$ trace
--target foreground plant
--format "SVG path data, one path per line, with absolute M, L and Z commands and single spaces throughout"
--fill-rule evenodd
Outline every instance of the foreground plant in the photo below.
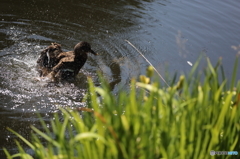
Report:
M 116 97 L 111 93 L 106 81 L 102 80 L 102 87 L 95 87 L 89 78 L 89 92 L 86 98 L 87 107 L 79 108 L 75 110 L 65 109 L 61 109 L 64 121 L 59 121 L 59 115 L 55 113 L 55 120 L 53 120 L 49 129 L 41 119 L 45 133 L 32 126 L 33 132 L 31 141 L 27 141 L 20 135 L 10 129 L 15 134 L 29 146 L 34 152 L 34 156 L 31 156 L 25 152 L 22 146 L 17 142 L 19 153 L 11 156 L 5 148 L 6 155 L 10 158 L 18 157 L 25 158 L 29 158 L 53 159 L 58 158 L 77 159 L 108 159 L 112 158 L 119 159 L 153 159 L 166 158 L 171 159 L 175 158 L 188 159 L 219 158 L 229 158 L 233 156 L 210 156 L 210 150 L 221 151 L 240 151 L 240 81 L 236 82 L 237 64 L 237 60 L 232 78 L 229 82 L 224 76 L 219 77 L 221 67 L 220 62 L 214 68 L 208 60 L 208 67 L 205 69 L 203 79 L 200 74 L 196 74 L 197 62 L 188 76 L 180 76 L 178 83 L 166 88 L 161 88 L 158 81 L 151 83 L 151 72 L 147 72 L 148 76 L 141 76 L 140 81 L 131 80 L 131 88 L 129 92 L 121 91 Z

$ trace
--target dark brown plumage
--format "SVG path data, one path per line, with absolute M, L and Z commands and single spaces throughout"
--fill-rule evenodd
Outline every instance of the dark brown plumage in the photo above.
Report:
M 66 79 L 75 78 L 81 68 L 82 68 L 86 61 L 88 57 L 87 53 L 91 53 L 95 55 L 97 55 L 91 48 L 90 44 L 86 42 L 80 42 L 74 47 L 74 51 L 64 52 L 60 53 L 56 58 L 58 60 L 59 60 L 58 64 L 53 67 L 51 73 L 47 76 L 55 81 L 56 81 L 56 79 L 62 80 Z

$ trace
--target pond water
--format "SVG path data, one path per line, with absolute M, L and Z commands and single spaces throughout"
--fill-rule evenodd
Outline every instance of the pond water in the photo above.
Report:
M 137 51 L 124 40 L 128 40 L 143 53 L 146 58 L 151 62 L 163 76 L 166 68 L 170 74 L 188 72 L 201 53 L 205 54 L 214 64 L 222 57 L 226 75 L 230 78 L 237 51 L 230 47 L 240 45 L 240 16 L 240 1 L 206 1 L 156 0 L 103 0 L 99 1 L 87 0 L 72 0 L 68 1 L 60 0 L 51 1 L 43 0 L 30 1 L 26 0 L 19 1 L 15 0 L 1 0 L 0 11 L 0 122 L 0 158 L 5 156 L 1 147 L 5 147 L 12 153 L 16 152 L 16 148 L 13 134 L 6 130 L 6 127 L 10 127 L 28 139 L 30 135 L 30 124 L 41 128 L 36 113 L 40 114 L 46 122 L 52 120 L 52 113 L 58 111 L 60 107 L 77 107 L 84 106 L 81 100 L 87 89 L 86 77 L 91 77 L 96 85 L 100 84 L 96 73 L 99 71 L 108 79 L 114 94 L 120 89 L 127 89 L 131 78 L 144 74 L 147 66 L 149 65 Z M 93 50 L 99 53 L 99 56 L 90 56 L 74 83 L 68 84 L 49 85 L 35 80 L 38 75 L 35 68 L 39 52 L 52 42 L 57 42 L 61 44 L 64 51 L 72 50 L 79 41 L 85 41 L 90 42 Z

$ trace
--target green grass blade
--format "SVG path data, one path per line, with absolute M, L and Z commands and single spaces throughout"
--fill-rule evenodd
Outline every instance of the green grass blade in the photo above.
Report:
M 4 149 L 3 147 L 3 150 L 8 159 L 12 159 L 11 155 L 10 154 L 5 147 Z
M 8 130 L 14 134 L 18 137 L 32 149 L 35 150 L 34 144 L 33 146 L 29 141 L 19 134 L 10 128 L 7 128 L 7 130 Z
M 33 130 L 39 135 L 49 142 L 56 146 L 56 147 L 60 147 L 59 143 L 53 139 L 49 136 L 42 132 L 40 130 L 33 126 L 31 126 L 32 130 Z

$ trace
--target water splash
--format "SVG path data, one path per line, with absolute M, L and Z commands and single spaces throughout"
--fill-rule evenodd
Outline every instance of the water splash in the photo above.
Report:
M 57 110 L 61 107 L 74 107 L 85 106 L 81 101 L 86 92 L 86 88 L 87 83 L 82 81 L 86 81 L 86 75 L 80 74 L 77 78 L 76 83 L 66 84 L 58 83 L 60 84 L 50 84 L 43 81 L 37 81 L 35 78 L 39 76 L 35 68 L 37 59 L 39 55 L 39 52 L 46 46 L 42 46 L 37 43 L 24 41 L 23 39 L 27 37 L 27 33 L 20 29 L 16 27 L 10 27 L 7 33 L 10 39 L 16 41 L 13 45 L 0 51 L 0 65 L 1 69 L 0 76 L 0 93 L 4 99 L 2 105 L 8 105 L 7 109 L 13 109 L 17 111 L 44 112 L 52 112 Z M 88 76 L 92 75 L 89 71 Z

